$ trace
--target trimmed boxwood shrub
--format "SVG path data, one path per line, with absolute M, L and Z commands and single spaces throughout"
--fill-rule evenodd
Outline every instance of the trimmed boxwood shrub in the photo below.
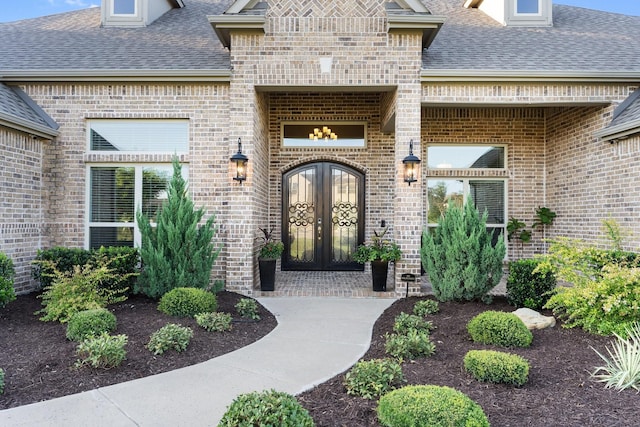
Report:
M 217 307 L 217 299 L 215 295 L 208 291 L 198 288 L 187 288 L 182 287 L 175 288 L 163 295 L 159 302 L 158 309 L 162 312 L 171 316 L 184 317 L 194 317 L 196 314 L 216 311 Z
M 94 335 L 98 335 L 104 332 L 113 332 L 116 328 L 116 316 L 111 312 L 103 307 L 97 309 L 85 310 L 73 314 L 70 318 L 67 325 L 66 335 L 67 339 L 74 341 L 81 341 L 90 336 Z
M 464 367 L 476 380 L 497 383 L 503 383 L 521 386 L 528 381 L 529 365 L 528 361 L 518 355 L 489 350 L 471 350 L 464 356 Z
M 533 336 L 521 319 L 514 314 L 510 313 L 495 311 L 486 311 L 474 317 L 467 325 L 467 329 L 473 341 L 478 343 L 496 345 L 506 347 L 528 347 L 533 340 Z
M 373 399 L 378 397 L 393 389 L 402 382 L 404 378 L 401 365 L 397 361 L 390 359 L 375 359 L 356 363 L 345 376 L 344 384 L 348 394 L 360 396 L 367 399 Z
M 550 272 L 533 272 L 541 261 L 537 259 L 523 259 L 514 261 L 509 264 L 509 274 L 506 286 L 508 303 L 517 307 L 524 307 L 537 310 L 543 307 L 550 298 L 550 292 L 554 290 L 556 286 L 556 279 L 554 274 Z
M 302 407 L 295 397 L 283 392 L 271 390 L 267 391 L 242 394 L 233 401 L 219 423 L 217 427 L 250 427 L 257 426 L 300 427 L 314 427 L 315 423 L 306 409 Z
M 389 392 L 380 398 L 377 409 L 378 419 L 383 426 L 390 427 L 450 427 L 454 426 L 477 427 L 489 427 L 489 422 L 481 407 L 467 396 L 461 392 L 449 387 L 430 385 L 419 385 L 415 386 L 408 386 Z

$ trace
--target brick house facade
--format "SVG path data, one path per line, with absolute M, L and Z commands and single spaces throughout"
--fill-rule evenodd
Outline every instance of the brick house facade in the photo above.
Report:
M 211 277 L 224 280 L 227 289 L 254 296 L 259 288 L 257 269 L 258 227 L 269 227 L 288 240 L 285 174 L 305 165 L 331 164 L 364 175 L 364 237 L 367 241 L 383 221 L 404 253 L 394 272 L 395 294 L 403 295 L 400 278 L 405 272 L 420 276 L 420 234 L 429 222 L 429 182 L 504 182 L 503 225 L 511 216 L 533 224 L 535 208 L 546 205 L 559 215 L 546 237 L 566 235 L 597 242 L 602 219 L 613 217 L 629 231 L 628 250 L 640 246 L 639 210 L 640 192 L 634 183 L 640 172 L 640 128 L 636 92 L 640 84 L 640 67 L 628 58 L 639 53 L 633 43 L 611 42 L 611 49 L 580 56 L 569 38 L 581 19 L 618 22 L 619 38 L 640 36 L 640 19 L 541 2 L 541 15 L 553 17 L 553 25 L 536 21 L 524 27 L 489 16 L 480 1 L 444 0 L 406 1 L 292 1 L 130 0 L 162 4 L 168 10 L 159 19 L 132 28 L 109 21 L 109 13 L 96 9 L 0 25 L 0 33 L 8 39 L 0 63 L 0 197 L 0 250 L 11 256 L 17 269 L 16 290 L 23 293 L 35 287 L 29 277 L 30 263 L 38 249 L 55 246 L 88 247 L 91 168 L 171 163 L 171 153 L 100 151 L 87 148 L 92 120 L 188 120 L 188 149 L 178 157 L 188 168 L 190 191 L 194 202 L 216 217 L 220 229 L 215 239 L 224 246 Z M 295 124 L 363 123 L 367 142 L 362 148 L 334 145 L 303 147 L 283 145 L 285 126 Z M 440 168 L 429 164 L 429 146 L 498 146 L 505 150 L 503 168 Z M 45 54 L 25 34 L 49 34 L 51 45 L 71 46 L 44 69 L 36 59 Z M 409 154 L 409 141 L 422 161 L 418 181 L 409 186 L 403 179 L 403 159 Z M 530 245 L 509 244 L 508 259 L 527 257 L 543 251 L 542 232 L 534 232 Z M 230 158 L 238 149 L 238 137 L 249 160 L 246 182 L 236 183 Z M 517 49 L 531 42 L 547 43 L 555 53 L 536 52 L 532 58 Z M 97 64 L 74 54 L 80 50 L 105 49 Z M 563 49 L 579 56 L 586 64 L 554 58 Z M 73 29 L 83 36 L 81 41 L 64 33 L 51 35 L 52 29 Z M 500 37 L 518 42 L 514 50 L 498 44 Z M 420 292 L 420 279 L 409 288 L 414 295 Z M 504 6 L 513 0 L 484 0 Z

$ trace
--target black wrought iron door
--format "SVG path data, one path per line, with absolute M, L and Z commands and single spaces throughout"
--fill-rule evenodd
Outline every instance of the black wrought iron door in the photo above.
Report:
M 353 169 L 337 163 L 324 162 L 303 165 L 283 175 L 283 240 L 285 247 L 282 267 L 286 270 L 362 270 L 363 266 L 353 261 L 352 254 L 363 240 L 364 222 L 364 175 Z

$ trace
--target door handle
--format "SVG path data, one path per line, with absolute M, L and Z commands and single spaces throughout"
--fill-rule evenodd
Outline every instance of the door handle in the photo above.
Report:
M 319 217 L 318 221 L 317 230 L 317 238 L 319 242 L 322 238 L 322 221 Z

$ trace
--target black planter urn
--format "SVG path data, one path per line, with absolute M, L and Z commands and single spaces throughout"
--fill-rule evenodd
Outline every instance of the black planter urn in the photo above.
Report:
M 266 260 L 259 260 L 259 272 L 261 288 L 262 291 L 274 291 L 275 284 L 276 264 L 276 259 L 268 259 Z
M 371 261 L 371 270 L 373 282 L 373 291 L 378 292 L 386 291 L 386 287 L 388 272 L 388 261 Z

